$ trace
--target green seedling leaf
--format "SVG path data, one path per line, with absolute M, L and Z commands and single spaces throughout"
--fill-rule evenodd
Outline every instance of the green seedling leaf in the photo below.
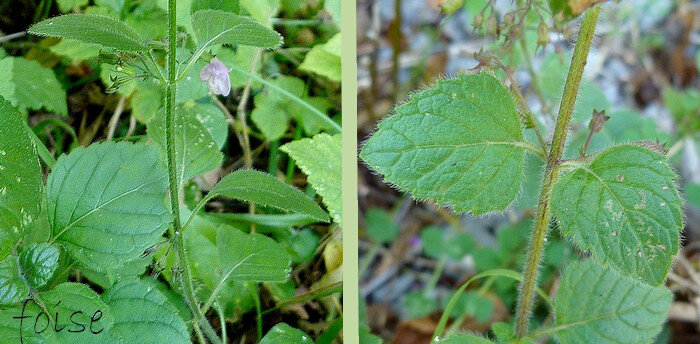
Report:
M 266 206 L 271 206 L 286 211 L 299 213 L 307 215 L 320 221 L 328 221 L 328 216 L 314 201 L 310 199 L 298 190 L 282 182 L 270 175 L 262 172 L 251 170 L 238 170 L 224 177 L 210 192 L 210 194 L 217 195 L 221 195 L 227 197 L 260 204 Z
M 341 37 L 339 32 L 327 42 L 323 44 L 316 45 L 308 52 L 299 68 L 301 70 L 314 73 L 325 77 L 336 82 L 340 82 L 342 78 L 341 64 L 340 47 Z
M 555 300 L 556 323 L 548 332 L 554 332 L 562 343 L 651 343 L 664 324 L 673 296 L 665 287 L 652 287 L 629 278 L 620 275 L 613 270 L 589 260 L 572 262 L 563 274 Z
M 692 184 L 686 184 L 685 188 L 684 189 L 686 196 L 688 204 L 697 208 L 700 208 L 700 184 L 694 183 L 690 183 Z
M 194 116 L 187 110 L 177 107 L 175 113 L 175 133 L 174 137 L 175 161 L 178 184 L 181 188 L 184 183 L 193 178 L 220 166 L 224 155 L 219 150 L 217 144 L 212 138 L 206 127 Z M 148 124 L 148 135 L 161 149 L 162 156 L 164 162 L 166 155 L 166 144 L 165 133 L 166 129 L 165 114 L 162 112 Z
M 476 244 L 471 236 L 465 233 L 458 233 L 452 230 L 446 231 L 442 228 L 430 226 L 422 230 L 420 234 L 424 254 L 435 259 L 439 259 L 444 256 L 454 260 L 458 260 L 462 258 L 466 255 L 474 251 Z
M 38 62 L 19 57 L 12 57 L 8 56 L 0 60 L 0 75 L 4 75 L 0 80 L 0 95 L 10 101 L 16 108 L 25 113 L 29 110 L 40 110 L 42 109 L 62 115 L 67 115 L 66 93 L 59 82 L 51 69 L 43 67 Z
M 371 168 L 384 175 L 386 180 L 400 189 L 412 192 L 415 198 L 435 200 L 439 205 L 451 205 L 458 212 L 470 212 L 477 214 L 504 210 L 510 205 L 518 194 L 523 177 L 524 152 L 528 144 L 523 139 L 521 125 L 513 99 L 507 89 L 495 78 L 486 72 L 462 75 L 455 79 L 443 80 L 433 87 L 413 95 L 409 102 L 397 108 L 396 113 L 379 123 L 377 132 L 365 143 L 360 155 Z
M 430 315 L 439 309 L 439 304 L 435 299 L 425 295 L 424 291 L 420 290 L 418 291 L 414 291 L 407 293 L 402 303 L 402 308 L 406 311 L 409 318 L 419 318 Z
M 563 235 L 570 236 L 583 251 L 591 251 L 594 258 L 611 265 L 621 273 L 632 276 L 652 285 L 660 285 L 664 281 L 679 247 L 679 233 L 683 227 L 681 207 L 683 203 L 674 184 L 677 177 L 662 154 L 640 145 L 627 144 L 614 147 L 600 153 L 591 162 L 579 162 L 567 164 L 574 169 L 560 178 L 554 186 L 552 197 L 552 212 L 556 217 Z
M 36 147 L 29 135 L 22 116 L 9 102 L 0 96 L 0 178 L 1 182 L 0 187 L 0 257 L 5 256 L 13 245 L 27 233 L 31 225 L 39 216 L 41 209 L 43 182 L 41 166 L 38 159 Z
M 177 308 L 155 287 L 139 280 L 124 280 L 116 283 L 102 295 L 102 299 L 110 308 L 114 319 L 113 332 L 122 337 L 124 343 L 142 343 L 146 344 L 167 343 L 179 344 L 190 343 L 190 335 L 184 320 L 179 316 Z
M 379 208 L 375 208 L 368 210 L 365 216 L 365 220 L 367 224 L 367 233 L 372 241 L 373 242 L 379 244 L 384 244 L 393 241 L 398 237 L 399 231 L 399 226 L 394 221 L 390 214 L 384 210 Z
M 300 330 L 292 327 L 284 323 L 279 323 L 269 330 L 265 336 L 261 339 L 260 344 L 285 344 L 290 343 L 309 344 L 313 344 L 313 341 L 307 334 Z
M 11 343 L 100 343 L 119 343 L 121 338 L 113 336 L 110 331 L 113 324 L 113 318 L 109 307 L 101 301 L 98 295 L 85 284 L 73 283 L 66 282 L 58 285 L 50 291 L 41 294 L 41 303 L 46 307 L 47 313 L 32 299 L 26 299 L 22 304 L 0 312 L 0 334 L 4 342 Z
M 698 118 L 698 111 L 700 111 L 700 92 L 694 89 L 682 90 L 677 90 L 671 87 L 668 87 L 663 90 L 663 101 L 681 131 L 687 134 L 693 134 L 698 131 L 700 131 L 700 121 Z
M 62 38 L 69 39 L 113 50 L 134 52 L 147 50 L 147 47 L 143 39 L 129 26 L 113 18 L 107 16 L 92 14 L 68 14 L 61 16 L 55 17 L 44 20 L 30 27 L 28 32 L 36 35 Z
M 282 42 L 282 37 L 276 32 L 266 27 L 249 17 L 240 16 L 232 13 L 219 10 L 205 9 L 196 12 L 192 14 L 192 24 L 200 47 L 207 47 L 216 44 L 241 45 L 245 45 L 272 49 L 278 47 Z
M 285 144 L 279 148 L 288 154 L 308 177 L 309 182 L 317 193 L 321 196 L 323 202 L 329 210 L 332 217 L 337 224 L 342 225 L 342 192 L 341 188 L 342 182 L 341 178 L 342 172 L 341 134 L 331 135 L 322 133 L 310 138 L 301 139 Z
M 160 162 L 157 149 L 153 145 L 105 142 L 92 145 L 86 148 L 78 148 L 59 158 L 47 180 L 47 197 L 49 224 L 52 230 L 52 239 L 61 244 L 72 257 L 81 264 L 94 270 L 101 270 L 120 266 L 139 257 L 146 248 L 154 244 L 166 229 L 169 219 L 164 203 L 166 192 L 166 173 Z
M 25 248 L 19 255 L 19 264 L 25 281 L 33 288 L 39 288 L 45 285 L 50 279 L 58 266 L 59 252 L 56 247 L 46 243 L 41 243 L 37 244 L 33 244 Z
M 224 278 L 240 281 L 265 282 L 280 283 L 288 279 L 290 271 L 290 258 L 284 247 L 272 239 L 264 235 L 257 233 L 248 234 L 236 229 L 226 226 L 221 226 L 218 231 L 217 242 L 222 269 L 225 273 Z

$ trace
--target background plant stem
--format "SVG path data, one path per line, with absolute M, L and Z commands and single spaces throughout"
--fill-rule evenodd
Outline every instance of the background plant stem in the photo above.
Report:
M 548 156 L 533 232 L 530 242 L 519 295 L 516 316 L 516 331 L 519 338 L 527 336 L 529 321 L 532 311 L 532 307 L 539 269 L 550 219 L 550 198 L 553 187 L 558 175 L 558 166 L 563 154 L 567 136 L 576 99 L 587 57 L 595 30 L 600 9 L 598 5 L 586 11 L 582 20 L 579 34 L 568 73 L 551 146 Z

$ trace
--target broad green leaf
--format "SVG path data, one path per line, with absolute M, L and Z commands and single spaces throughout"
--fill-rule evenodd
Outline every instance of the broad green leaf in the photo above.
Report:
M 466 233 L 459 233 L 453 230 L 446 231 L 441 228 L 431 226 L 422 230 L 420 234 L 421 240 L 423 247 L 423 251 L 427 256 L 438 259 L 443 257 L 447 257 L 454 260 L 462 259 L 466 255 L 472 252 L 476 245 L 473 239 Z
M 36 35 L 53 37 L 57 37 L 79 41 L 85 43 L 122 51 L 143 51 L 147 49 L 144 40 L 129 26 L 117 20 L 107 16 L 91 14 L 69 14 L 61 16 L 55 17 L 44 20 L 30 27 L 28 32 Z
M 207 213 L 207 217 L 220 219 L 233 223 L 242 223 L 244 227 L 249 227 L 250 224 L 266 227 L 276 227 L 280 228 L 301 227 L 315 223 L 317 220 L 306 215 L 294 213 L 288 214 L 258 214 L 236 213 Z
M 88 0 L 57 0 L 56 2 L 61 13 L 67 13 L 79 8 L 88 4 Z
M 340 133 L 333 136 L 323 133 L 310 138 L 301 139 L 285 144 L 279 148 L 288 154 L 308 177 L 309 182 L 317 193 L 321 196 L 323 202 L 329 210 L 334 220 L 337 224 L 342 225 L 342 191 L 341 187 L 342 183 L 342 157 L 341 150 L 342 146 Z
M 338 33 L 327 42 L 323 44 L 319 44 L 315 46 L 308 52 L 299 68 L 302 70 L 318 74 L 336 82 L 340 82 L 342 78 L 340 47 L 340 33 Z
M 207 47 L 216 44 L 241 45 L 245 45 L 271 49 L 279 46 L 282 41 L 281 35 L 248 17 L 240 16 L 229 12 L 207 9 L 198 11 L 192 14 L 192 22 L 196 36 L 199 42 L 199 47 Z
M 48 111 L 63 115 L 68 115 L 66 99 L 66 93 L 57 79 L 52 70 L 44 67 L 35 61 L 30 60 L 20 57 L 12 57 L 8 56 L 0 60 L 0 75 L 4 75 L 0 80 L 0 95 L 8 100 L 17 108 L 24 113 L 28 110 L 39 110 L 43 108 Z
M 212 138 L 209 132 L 200 121 L 187 110 L 178 107 L 174 113 L 175 119 L 175 133 L 174 138 L 175 160 L 177 179 L 180 186 L 192 178 L 219 167 L 223 158 L 223 154 L 219 151 L 216 143 Z M 160 146 L 164 162 L 166 155 L 166 146 L 165 133 L 166 127 L 164 111 L 161 111 L 158 116 L 149 123 L 148 128 L 148 135 L 154 142 Z
M 221 263 L 221 267 L 225 274 L 225 278 L 237 281 L 267 282 L 280 283 L 285 281 L 289 278 L 291 260 L 285 249 L 273 239 L 258 233 L 247 234 L 237 229 L 222 225 L 218 230 L 217 241 Z
M 262 93 L 255 96 L 255 101 L 256 106 L 251 113 L 251 119 L 253 122 L 260 130 L 268 141 L 277 141 L 283 136 L 289 127 L 289 123 L 287 115 L 285 111 L 274 103 L 267 101 L 268 95 Z
M 261 205 L 274 207 L 286 211 L 294 212 L 307 215 L 321 221 L 328 221 L 328 216 L 315 202 L 293 187 L 282 182 L 270 175 L 262 172 L 251 170 L 238 170 L 224 177 L 209 193 L 245 201 L 257 203 Z
M 366 142 L 361 152 L 362 159 L 374 170 L 384 175 L 385 179 L 400 189 L 410 191 L 416 199 L 433 199 L 440 205 L 452 205 L 457 212 L 470 212 L 477 214 L 504 210 L 510 205 L 518 194 L 523 177 L 524 151 L 527 145 L 524 141 L 520 122 L 514 102 L 508 90 L 495 78 L 487 72 L 462 75 L 457 78 L 439 81 L 436 86 L 413 95 L 409 101 L 396 109 L 396 113 L 382 121 L 374 135 Z
M 113 318 L 110 309 L 99 297 L 94 291 L 84 284 L 66 282 L 58 285 L 50 291 L 40 294 L 40 298 L 48 311 L 47 315 L 34 300 L 28 299 L 20 305 L 0 311 L 0 335 L 5 343 L 113 343 L 120 342 L 120 338 L 113 335 L 110 331 L 113 324 Z
M 71 40 L 61 40 L 60 42 L 50 47 L 49 50 L 53 53 L 58 55 L 67 57 L 71 62 L 78 61 L 82 61 L 99 57 L 99 48 L 91 45 Z
M 555 299 L 556 321 L 553 328 L 561 343 L 651 343 L 660 330 L 665 321 L 673 296 L 665 287 L 652 287 L 621 275 L 589 259 L 584 261 L 572 262 L 564 272 Z
M 29 130 L 24 122 L 23 117 L 9 102 L 0 96 L 0 257 L 5 256 L 13 245 L 27 233 L 31 225 L 39 216 L 41 209 L 43 183 L 41 166 L 37 155 L 36 146 L 25 130 Z
M 300 330 L 292 327 L 284 323 L 279 323 L 269 330 L 263 338 L 261 339 L 260 344 L 286 344 L 290 343 L 301 344 L 313 344 L 313 341 L 307 334 Z
M 124 19 L 124 23 L 134 29 L 140 37 L 146 37 L 155 40 L 165 40 L 167 36 L 167 22 L 168 18 L 167 11 L 160 8 L 155 1 L 143 1 L 128 14 Z M 183 1 L 178 1 L 177 11 L 179 16 L 183 6 Z M 187 28 L 188 22 L 183 21 L 178 17 L 178 24 Z M 191 25 L 187 32 L 188 34 L 192 34 Z M 189 22 L 189 13 L 185 17 Z
M 163 106 L 163 91 L 154 78 L 149 80 L 141 81 L 137 81 L 135 87 L 136 87 L 130 102 L 132 109 L 132 114 L 142 123 L 147 124 L 159 113 L 159 109 Z
M 388 243 L 396 239 L 399 233 L 399 226 L 394 221 L 391 215 L 384 210 L 379 208 L 371 208 L 365 215 L 365 219 L 367 226 L 367 233 L 373 242 L 380 244 Z
M 0 262 L 0 305 L 9 305 L 16 304 L 24 300 L 29 294 L 29 288 L 27 284 L 23 279 L 21 274 L 18 257 L 13 256 L 8 256 Z
M 185 113 L 184 116 L 192 116 L 202 123 L 216 143 L 218 148 L 221 149 L 227 141 L 229 125 L 227 122 L 225 115 L 211 100 L 207 100 L 203 101 L 182 103 L 179 107 Z
M 61 244 L 72 257 L 82 265 L 95 270 L 118 267 L 139 257 L 146 248 L 154 244 L 162 235 L 170 220 L 164 205 L 166 193 L 166 173 L 160 162 L 157 149 L 153 145 L 106 142 L 94 144 L 86 148 L 78 148 L 59 158 L 47 180 L 47 196 L 49 223 L 53 233 L 52 239 Z
M 161 293 L 157 288 L 142 281 L 136 280 L 123 280 L 115 284 L 102 295 L 102 300 L 110 307 L 114 320 L 112 331 L 123 337 L 125 343 L 141 343 L 146 344 L 169 343 L 175 344 L 182 343 L 190 343 L 190 336 L 185 323 L 178 313 L 177 309 L 166 296 Z
M 683 203 L 675 187 L 676 174 L 672 171 L 663 155 L 640 145 L 627 144 L 614 147 L 600 153 L 591 162 L 577 162 L 568 164 L 573 170 L 562 176 L 555 184 L 552 196 L 552 211 L 558 221 L 562 233 L 573 238 L 574 242 L 584 251 L 590 251 L 597 260 L 610 264 L 621 273 L 633 276 L 653 285 L 662 284 L 679 249 L 679 233 L 683 227 L 681 207 Z
M 50 279 L 58 266 L 59 252 L 56 247 L 47 243 L 41 243 L 37 244 L 33 244 L 23 249 L 19 256 L 19 262 L 24 279 L 32 288 L 39 288 L 45 285 Z
M 478 335 L 472 334 L 462 333 L 458 333 L 449 336 L 446 338 L 440 340 L 439 343 L 444 344 L 493 344 L 494 342 L 488 339 Z

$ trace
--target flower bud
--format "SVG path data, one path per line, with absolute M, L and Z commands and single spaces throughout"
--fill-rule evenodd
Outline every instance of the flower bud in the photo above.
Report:
M 498 20 L 493 12 L 489 17 L 486 22 L 486 27 L 485 29 L 487 34 L 492 35 L 498 35 L 499 31 L 499 25 Z

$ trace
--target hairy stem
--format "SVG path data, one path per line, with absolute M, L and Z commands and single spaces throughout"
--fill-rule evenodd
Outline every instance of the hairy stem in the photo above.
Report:
M 205 318 L 201 318 L 201 313 L 193 288 L 190 269 L 186 255 L 181 227 L 177 176 L 176 173 L 174 140 L 175 124 L 174 114 L 175 108 L 176 82 L 176 36 L 177 32 L 176 13 L 176 0 L 168 0 L 168 7 L 169 18 L 168 23 L 168 46 L 167 65 L 168 76 L 166 88 L 166 109 L 165 113 L 166 129 L 165 133 L 167 162 L 170 197 L 173 219 L 171 234 L 178 264 L 181 270 L 179 274 L 179 282 L 182 288 L 184 298 L 189 306 L 194 319 L 202 319 L 202 321 L 193 321 L 193 327 L 200 343 L 206 343 L 200 325 L 204 327 L 206 335 L 213 343 L 220 343 L 219 339 Z
M 527 335 L 529 322 L 532 311 L 533 301 L 541 259 L 543 254 L 550 216 L 550 195 L 558 175 L 558 166 L 563 154 L 567 135 L 579 87 L 601 7 L 597 6 L 586 11 L 583 17 L 578 38 L 567 77 L 561 102 L 551 146 L 548 156 L 533 232 L 530 242 L 519 295 L 516 317 L 516 327 L 517 335 L 522 338 Z

